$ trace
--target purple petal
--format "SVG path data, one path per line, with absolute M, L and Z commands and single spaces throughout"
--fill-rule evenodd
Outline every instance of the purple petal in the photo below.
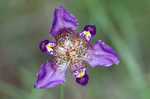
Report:
M 90 31 L 90 33 L 94 36 L 96 33 L 96 26 L 94 25 L 86 25 L 83 29 L 83 31 Z
M 84 36 L 87 40 L 88 41 L 90 41 L 92 38 L 96 33 L 96 27 L 93 25 L 86 25 L 83 29 L 81 33 L 80 32 L 80 36 Z
M 56 44 L 56 42 L 54 42 L 47 40 L 43 40 L 42 42 L 41 40 L 40 46 L 39 46 L 41 51 L 45 53 L 47 53 L 51 55 L 53 55 L 53 48 Z
M 88 83 L 89 78 L 87 73 L 86 72 L 86 67 L 81 67 L 83 68 L 80 68 L 72 72 L 73 74 L 76 78 L 76 82 L 81 85 L 84 86 L 86 86 Z
M 88 83 L 89 78 L 87 72 L 83 77 L 79 78 L 76 78 L 76 82 L 81 85 L 84 86 L 86 86 Z
M 65 82 L 65 74 L 66 68 L 61 69 L 57 68 L 53 68 L 57 66 L 53 66 L 53 63 L 49 61 L 46 62 L 46 63 L 41 66 L 40 70 L 37 74 L 37 80 L 34 86 L 34 88 L 49 88 L 53 87 L 57 85 Z M 57 67 L 59 67 L 58 65 Z
M 53 19 L 53 20 L 51 28 L 50 33 L 53 37 L 57 36 L 60 30 L 61 31 L 63 29 L 68 29 L 68 28 L 73 30 L 77 30 L 76 29 L 78 25 L 77 19 L 70 13 L 68 12 L 67 11 L 63 6 L 59 6 L 61 7 L 55 8 Z
M 113 64 L 119 64 L 119 59 L 117 53 L 111 48 L 103 42 L 100 40 L 98 41 L 94 44 L 92 45 L 92 49 L 87 50 L 86 56 L 85 56 L 84 60 L 88 62 L 92 67 L 98 66 L 99 64 L 99 66 L 102 65 L 108 67 L 106 66 L 111 66 Z

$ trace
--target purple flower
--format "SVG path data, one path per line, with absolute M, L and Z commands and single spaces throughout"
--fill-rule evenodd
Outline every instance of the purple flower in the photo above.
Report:
M 116 52 L 111 48 L 103 42 L 100 40 L 98 41 L 94 44 L 90 44 L 90 42 L 92 38 L 96 33 L 96 27 L 93 25 L 87 25 L 83 28 L 82 32 L 78 33 L 76 31 L 78 24 L 77 19 L 71 14 L 62 6 L 59 7 L 54 10 L 54 13 L 52 25 L 50 30 L 50 34 L 54 37 L 56 41 L 55 42 L 53 41 L 45 40 L 41 42 L 40 47 L 41 51 L 50 55 L 54 56 L 53 60 L 48 61 L 44 64 L 41 66 L 40 70 L 37 74 L 37 80 L 34 86 L 34 88 L 50 88 L 63 83 L 66 81 L 65 77 L 65 73 L 68 66 L 70 70 L 75 77 L 76 82 L 79 84 L 84 86 L 88 84 L 88 82 L 89 78 L 87 73 L 87 69 L 84 63 L 84 61 L 89 63 L 92 67 L 99 66 L 103 66 L 107 67 L 112 65 L 113 64 L 118 64 L 119 62 L 118 56 Z

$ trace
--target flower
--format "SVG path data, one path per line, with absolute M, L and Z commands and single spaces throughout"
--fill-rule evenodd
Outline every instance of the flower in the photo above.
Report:
M 111 48 L 99 39 L 95 44 L 90 44 L 90 42 L 92 38 L 96 33 L 96 27 L 93 25 L 86 25 L 80 33 L 77 33 L 76 31 L 78 24 L 77 19 L 71 14 L 62 6 L 55 8 L 52 25 L 50 31 L 50 35 L 54 37 L 56 41 L 53 41 L 45 40 L 41 42 L 40 47 L 41 51 L 51 55 L 55 57 L 51 60 L 46 61 L 46 63 L 41 66 L 40 70 L 37 74 L 37 80 L 34 86 L 34 88 L 50 88 L 63 83 L 66 81 L 65 77 L 65 73 L 68 66 L 71 72 L 75 77 L 77 83 L 83 86 L 87 85 L 88 83 L 89 78 L 87 73 L 87 69 L 84 63 L 85 62 L 89 63 L 92 67 L 99 66 L 103 66 L 107 67 L 112 65 L 113 64 L 118 64 L 119 62 L 118 56 L 116 52 Z

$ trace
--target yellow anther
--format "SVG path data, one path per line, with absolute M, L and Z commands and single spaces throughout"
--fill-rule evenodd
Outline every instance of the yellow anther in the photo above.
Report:
M 81 69 L 81 70 L 76 72 L 76 77 L 80 78 L 84 76 L 85 74 L 85 70 Z
M 91 36 L 90 31 L 84 31 L 85 37 L 88 38 Z
M 74 56 L 76 53 L 75 51 L 71 51 L 69 54 L 70 57 Z
M 85 73 L 81 72 L 77 74 L 77 77 L 80 78 L 84 76 L 84 74 Z
M 46 49 L 50 52 L 51 51 L 53 51 L 52 46 L 50 43 L 46 45 Z

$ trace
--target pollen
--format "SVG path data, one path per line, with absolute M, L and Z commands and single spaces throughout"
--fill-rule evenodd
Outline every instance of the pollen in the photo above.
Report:
M 72 57 L 77 54 L 76 53 L 75 51 L 71 51 L 69 54 L 70 57 Z
M 53 48 L 53 45 L 49 43 L 46 45 L 46 50 L 47 48 L 48 52 L 53 51 L 52 46 Z
M 87 39 L 91 36 L 91 35 L 90 31 L 84 31 L 84 34 Z
M 78 71 L 76 77 L 79 78 L 83 77 L 85 73 L 84 70 L 80 70 L 79 73 Z
M 84 74 L 85 73 L 81 72 L 78 74 L 78 78 L 80 78 L 84 76 Z

